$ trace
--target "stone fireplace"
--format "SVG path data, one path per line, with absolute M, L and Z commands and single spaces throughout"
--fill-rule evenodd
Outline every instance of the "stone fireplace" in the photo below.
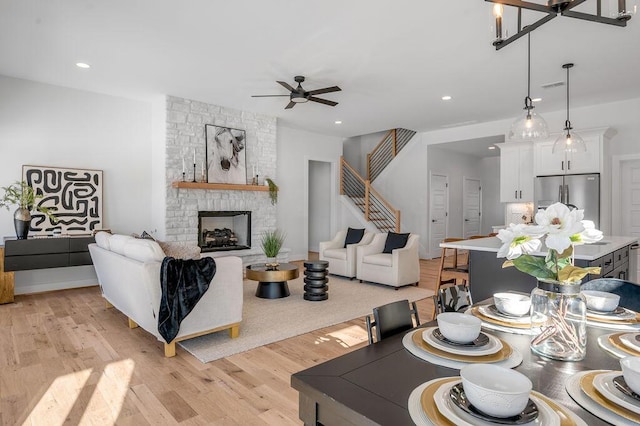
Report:
M 251 212 L 251 217 L 247 219 L 247 228 L 243 231 L 233 228 L 236 247 L 230 246 L 230 233 L 223 228 L 232 229 L 229 224 L 203 225 L 206 229 L 214 232 L 208 236 L 211 244 L 221 238 L 222 249 L 201 248 L 203 255 L 212 257 L 233 256 L 241 257 L 245 265 L 267 260 L 260 246 L 261 237 L 265 231 L 275 229 L 277 225 L 276 207 L 271 203 L 267 191 L 254 191 L 249 188 L 237 190 L 231 185 L 225 188 L 210 188 L 205 185 L 198 188 L 175 188 L 171 184 L 182 180 L 184 158 L 189 160 L 195 155 L 196 171 L 198 180 L 206 159 L 206 147 L 205 124 L 209 124 L 245 130 L 247 143 L 245 150 L 247 169 L 250 175 L 254 165 L 262 180 L 267 176 L 276 176 L 277 153 L 276 132 L 276 118 L 167 95 L 166 102 L 165 178 L 167 183 L 165 206 L 166 241 L 178 241 L 196 245 L 203 244 L 202 227 L 199 212 Z M 278 261 L 288 261 L 289 248 L 282 248 Z M 185 180 L 190 183 L 193 178 L 193 170 L 187 166 Z M 216 238 L 215 228 L 222 230 Z M 221 220 L 234 220 L 229 217 L 222 217 Z M 252 176 L 247 177 L 247 182 L 251 181 Z
M 251 249 L 251 211 L 198 211 L 198 244 L 203 252 Z

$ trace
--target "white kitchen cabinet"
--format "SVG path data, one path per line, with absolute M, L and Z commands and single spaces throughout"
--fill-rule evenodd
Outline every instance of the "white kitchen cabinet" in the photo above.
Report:
M 500 202 L 533 202 L 534 181 L 533 164 L 533 147 L 531 143 L 505 143 L 496 145 L 501 149 L 500 158 Z
M 601 173 L 602 134 L 590 132 L 578 132 L 585 142 L 586 148 L 586 152 L 574 153 L 567 153 L 563 151 L 553 154 L 552 149 L 557 135 L 551 140 L 536 142 L 534 146 L 534 151 L 535 164 L 534 171 L 536 176 L 591 173 Z

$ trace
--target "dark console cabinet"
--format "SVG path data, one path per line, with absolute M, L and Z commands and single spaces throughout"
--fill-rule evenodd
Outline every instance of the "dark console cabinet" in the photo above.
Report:
M 14 271 L 38 269 L 63 267 L 87 265 L 92 264 L 87 244 L 94 243 L 94 237 L 84 236 L 30 238 L 21 240 L 5 237 L 4 242 L 5 246 L 4 261 L 5 271 Z

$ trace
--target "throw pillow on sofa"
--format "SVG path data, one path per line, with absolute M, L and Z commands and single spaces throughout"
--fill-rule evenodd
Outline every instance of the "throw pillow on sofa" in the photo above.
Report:
M 386 253 L 390 254 L 395 249 L 405 248 L 410 234 L 408 233 L 398 233 L 388 232 L 388 234 L 385 242 L 385 246 L 382 253 Z
M 350 244 L 355 244 L 359 243 L 362 239 L 364 235 L 365 230 L 364 228 L 360 229 L 354 229 L 349 227 L 347 231 L 346 237 L 345 239 L 344 248 L 345 248 Z
M 125 243 L 123 255 L 141 262 L 146 262 L 161 261 L 165 258 L 165 254 L 157 242 L 147 239 L 138 239 L 132 238 Z
M 176 259 L 192 259 L 196 260 L 201 258 L 201 249 L 199 246 L 182 242 L 165 242 L 157 241 L 161 248 L 164 252 L 166 257 L 172 257 Z

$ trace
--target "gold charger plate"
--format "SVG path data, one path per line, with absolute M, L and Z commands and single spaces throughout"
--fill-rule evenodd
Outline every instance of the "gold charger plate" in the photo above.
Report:
M 638 422 L 640 420 L 637 414 L 631 411 L 617 405 L 607 399 L 597 391 L 593 384 L 593 380 L 597 375 L 605 372 L 609 372 L 609 370 L 595 370 L 583 376 L 580 381 L 580 386 L 583 392 L 596 403 L 618 415 L 634 422 Z
M 614 333 L 608 336 L 609 342 L 615 347 L 631 355 L 636 356 L 640 356 L 640 352 L 634 350 L 623 343 L 620 338 L 623 335 L 629 333 L 628 331 L 624 331 L 626 332 Z
M 588 321 L 597 322 L 610 324 L 631 325 L 636 325 L 640 324 L 640 313 L 636 313 L 635 319 L 623 320 L 612 320 L 600 318 L 591 317 L 587 312 L 586 316 Z
M 455 426 L 455 424 L 442 415 L 435 404 L 434 395 L 437 389 L 443 384 L 460 380 L 460 377 L 451 377 L 449 378 L 444 378 L 434 382 L 426 387 L 423 391 L 420 399 L 422 408 L 432 422 L 437 425 L 450 426 Z
M 525 329 L 530 329 L 530 324 L 515 323 L 511 322 L 498 320 L 484 315 L 480 312 L 478 307 L 476 306 L 471 308 L 471 313 L 475 316 L 486 322 L 488 322 L 503 326 L 512 328 Z
M 455 426 L 455 424 L 441 414 L 436 405 L 434 399 L 434 394 L 441 385 L 448 383 L 452 383 L 460 380 L 460 377 L 449 377 L 433 382 L 424 389 L 421 395 L 421 405 L 423 410 L 434 424 L 446 426 Z M 534 395 L 548 404 L 551 409 L 557 413 L 560 419 L 560 426 L 576 426 L 576 423 L 563 408 L 544 395 L 535 391 L 531 391 Z
M 476 363 L 489 363 L 501 361 L 509 358 L 513 352 L 512 348 L 508 343 L 503 340 L 498 338 L 501 342 L 503 346 L 500 350 L 493 354 L 481 356 L 471 356 L 454 354 L 435 348 L 424 341 L 422 337 L 422 332 L 419 330 L 413 333 L 412 338 L 415 345 L 432 355 L 451 360 L 463 362 Z

